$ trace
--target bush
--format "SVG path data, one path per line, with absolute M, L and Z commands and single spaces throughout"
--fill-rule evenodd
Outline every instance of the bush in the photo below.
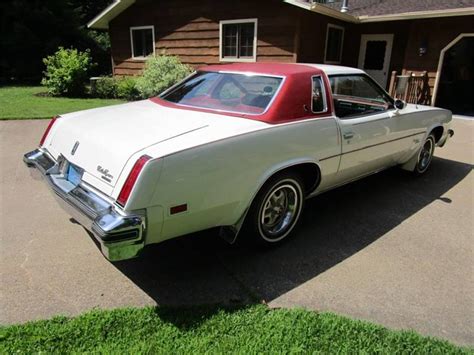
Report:
M 129 101 L 137 100 L 141 98 L 139 93 L 136 87 L 136 78 L 132 77 L 100 77 L 96 82 L 92 91 L 91 92 L 92 97 L 105 98 L 118 98 L 125 99 Z
M 116 79 L 112 77 L 100 77 L 95 83 L 94 90 L 91 94 L 95 97 L 104 98 L 116 98 L 118 95 L 118 84 Z
M 184 78 L 194 70 L 189 65 L 182 64 L 178 58 L 174 56 L 161 55 L 156 57 L 150 57 L 147 61 L 142 76 L 137 79 L 136 87 L 142 98 L 148 98 L 157 95 Z
M 124 77 L 122 78 L 117 80 L 117 97 L 125 99 L 129 101 L 137 100 L 140 99 L 140 94 L 138 90 L 137 91 L 136 83 L 137 79 L 132 77 Z
M 63 95 L 66 96 L 82 96 L 85 92 L 85 85 L 88 79 L 88 73 L 92 66 L 89 49 L 82 53 L 76 49 L 65 49 L 59 46 L 59 50 L 55 54 L 43 59 L 44 64 L 46 65 L 46 71 L 44 71 L 44 76 L 41 83 L 46 86 L 50 95 L 57 96 Z

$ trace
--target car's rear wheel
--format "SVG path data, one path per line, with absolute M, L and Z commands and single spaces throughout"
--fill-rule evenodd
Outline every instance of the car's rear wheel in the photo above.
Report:
M 431 164 L 434 153 L 435 147 L 435 136 L 431 133 L 426 139 L 418 154 L 417 163 L 414 170 L 414 175 L 422 175 L 427 171 Z
M 268 246 L 277 245 L 287 238 L 294 229 L 298 222 L 304 205 L 304 185 L 300 177 L 296 174 L 290 172 L 280 174 L 269 181 L 264 185 L 255 198 L 247 215 L 244 227 L 242 232 L 248 240 L 262 246 Z

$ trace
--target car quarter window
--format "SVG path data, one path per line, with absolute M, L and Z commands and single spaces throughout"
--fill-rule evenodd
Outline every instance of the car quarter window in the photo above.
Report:
M 371 79 L 368 76 L 361 74 L 355 75 L 339 75 L 329 76 L 330 83 L 334 101 L 336 115 L 341 118 L 351 118 L 371 114 L 383 112 L 393 107 L 392 99 Z
M 325 112 L 327 110 L 326 97 L 325 93 L 324 86 L 321 76 L 313 76 L 312 79 L 312 112 L 315 113 Z

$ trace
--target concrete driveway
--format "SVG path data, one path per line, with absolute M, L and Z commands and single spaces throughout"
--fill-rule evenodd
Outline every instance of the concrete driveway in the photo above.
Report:
M 455 135 L 446 147 L 438 150 L 431 170 L 425 177 L 415 179 L 396 168 L 322 195 L 308 202 L 301 227 L 294 239 L 279 249 L 263 252 L 228 246 L 212 233 L 201 233 L 174 240 L 149 248 L 141 259 L 112 264 L 103 257 L 87 233 L 59 208 L 44 183 L 31 179 L 21 160 L 23 153 L 36 147 L 47 121 L 0 121 L 0 171 L 1 305 L 0 322 L 6 324 L 51 317 L 58 314 L 73 315 L 96 307 L 105 308 L 128 306 L 228 303 L 243 304 L 264 301 L 275 307 L 303 307 L 324 311 L 331 311 L 356 318 L 369 320 L 394 328 L 410 328 L 424 334 L 445 338 L 459 344 L 474 344 L 474 300 L 473 183 L 474 121 L 456 120 L 454 124 Z

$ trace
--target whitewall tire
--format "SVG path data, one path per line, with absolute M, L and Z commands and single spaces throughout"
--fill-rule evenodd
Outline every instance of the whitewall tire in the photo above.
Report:
M 296 174 L 290 172 L 280 174 L 270 179 L 261 189 L 255 198 L 247 215 L 243 229 L 246 239 L 262 246 L 269 246 L 276 245 L 287 239 L 298 223 L 303 209 L 305 196 L 304 191 L 304 185 L 300 177 Z
M 435 138 L 433 134 L 430 134 L 423 143 L 423 144 L 417 156 L 417 162 L 414 170 L 414 174 L 418 176 L 424 174 L 429 168 L 431 164 L 433 157 L 436 143 L 435 142 Z

